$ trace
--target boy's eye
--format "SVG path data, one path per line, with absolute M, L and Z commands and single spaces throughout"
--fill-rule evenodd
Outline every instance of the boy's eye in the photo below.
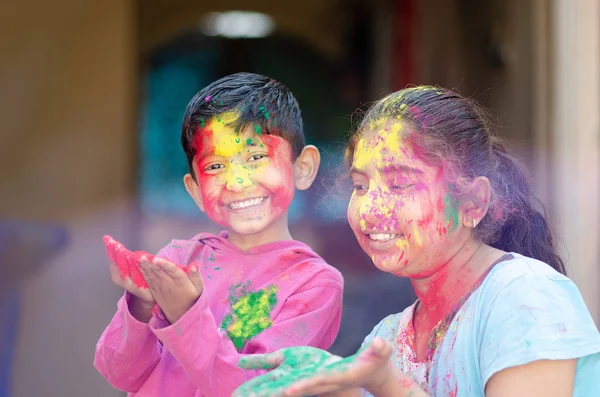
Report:
M 249 161 L 256 161 L 266 157 L 268 156 L 265 154 L 253 154 L 249 159 Z
M 218 164 L 213 164 L 209 165 L 204 168 L 204 171 L 216 170 L 219 169 L 224 168 L 224 166 L 225 165 L 221 164 L 216 163 Z

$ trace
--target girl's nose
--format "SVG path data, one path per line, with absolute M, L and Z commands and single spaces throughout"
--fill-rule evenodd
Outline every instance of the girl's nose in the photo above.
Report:
M 389 199 L 383 190 L 374 188 L 371 186 L 368 192 L 363 198 L 363 200 L 359 208 L 359 212 L 361 219 L 370 224 L 376 225 L 387 224 L 389 220 L 393 217 L 393 206 L 389 204 Z

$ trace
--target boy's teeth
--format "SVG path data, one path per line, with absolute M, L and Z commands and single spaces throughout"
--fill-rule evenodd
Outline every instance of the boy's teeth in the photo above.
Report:
M 228 205 L 230 209 L 238 209 L 245 208 L 256 205 L 260 204 L 265 198 L 266 197 L 262 197 L 258 198 L 255 198 L 237 202 L 231 203 Z
M 398 236 L 397 234 L 389 234 L 383 233 L 379 233 L 377 234 L 369 234 L 369 236 L 372 240 L 381 241 L 387 241 L 392 239 Z

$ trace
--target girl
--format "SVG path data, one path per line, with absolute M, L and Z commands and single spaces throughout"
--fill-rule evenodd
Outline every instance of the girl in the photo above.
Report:
M 354 189 L 348 209 L 348 220 L 360 245 L 380 270 L 409 278 L 419 299 L 401 313 L 388 316 L 375 327 L 357 354 L 344 359 L 310 347 L 298 347 L 243 359 L 239 365 L 245 368 L 274 368 L 271 372 L 242 386 L 236 395 L 279 396 L 297 396 L 326 393 L 337 396 L 488 396 L 591 396 L 600 394 L 600 336 L 576 286 L 566 277 L 563 263 L 556 252 L 546 220 L 532 205 L 530 187 L 523 171 L 498 139 L 491 135 L 489 125 L 477 105 L 451 91 L 430 87 L 416 87 L 395 92 L 372 106 L 348 144 L 346 154 Z

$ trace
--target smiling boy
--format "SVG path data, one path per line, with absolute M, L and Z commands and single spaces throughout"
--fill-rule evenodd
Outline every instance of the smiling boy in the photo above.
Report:
M 97 344 L 95 366 L 114 387 L 141 396 L 228 396 L 247 379 L 265 372 L 260 370 L 249 374 L 236 366 L 243 355 L 271 352 L 284 347 L 304 345 L 327 349 L 334 341 L 340 326 L 343 282 L 342 276 L 306 245 L 293 239 L 288 229 L 288 211 L 296 189 L 307 190 L 315 179 L 320 161 L 318 148 L 305 144 L 299 106 L 290 91 L 278 81 L 257 74 L 240 73 L 222 78 L 203 89 L 190 101 L 183 120 L 181 141 L 188 160 L 189 173 L 184 176 L 185 187 L 200 209 L 225 230 L 217 235 L 202 233 L 188 240 L 174 240 L 157 254 L 155 259 L 142 258 L 138 267 L 149 287 L 139 286 L 113 271 L 113 281 L 127 291 L 118 303 L 118 310 Z

